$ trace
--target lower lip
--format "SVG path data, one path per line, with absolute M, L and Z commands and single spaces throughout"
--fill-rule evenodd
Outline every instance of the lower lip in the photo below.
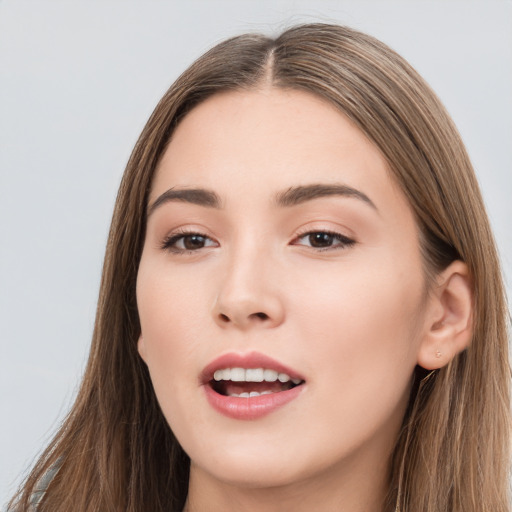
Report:
M 233 397 L 221 395 L 213 390 L 207 383 L 204 387 L 207 399 L 211 406 L 220 413 L 228 417 L 240 420 L 254 420 L 265 416 L 271 413 L 295 399 L 302 391 L 304 384 L 300 385 L 288 390 L 279 392 L 252 397 Z

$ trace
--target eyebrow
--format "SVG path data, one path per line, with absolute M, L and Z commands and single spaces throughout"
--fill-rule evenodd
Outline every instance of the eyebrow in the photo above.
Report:
M 314 199 L 331 196 L 335 196 L 352 197 L 360 200 L 371 206 L 374 210 L 378 211 L 377 207 L 366 194 L 352 187 L 342 184 L 312 184 L 310 185 L 291 187 L 285 191 L 277 194 L 274 200 L 278 206 L 285 207 L 295 206 Z
M 378 209 L 368 196 L 359 190 L 343 184 L 311 184 L 291 187 L 285 191 L 277 193 L 274 198 L 274 203 L 280 207 L 291 207 L 319 198 L 331 196 L 335 196 L 352 197 L 361 200 L 378 212 Z M 171 188 L 163 193 L 148 207 L 147 216 L 149 217 L 157 208 L 166 203 L 171 202 L 185 202 L 210 208 L 220 209 L 222 204 L 221 200 L 218 194 L 211 190 L 201 188 L 183 189 Z
M 213 191 L 201 188 L 185 189 L 179 189 L 171 188 L 160 195 L 148 208 L 147 215 L 148 217 L 160 206 L 168 202 L 178 201 L 179 202 L 185 202 L 201 206 L 218 209 L 221 208 L 221 201 L 219 196 Z

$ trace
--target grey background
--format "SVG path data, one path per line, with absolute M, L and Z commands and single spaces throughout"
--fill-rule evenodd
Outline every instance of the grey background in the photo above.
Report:
M 420 71 L 438 93 L 458 125 L 477 171 L 502 256 L 509 292 L 512 284 L 512 199 L 512 1 L 377 1 L 208 0 L 152 1 L 0 1 L 0 403 L 0 505 L 6 501 L 37 454 L 41 451 L 72 402 L 84 364 L 92 331 L 104 248 L 118 182 L 131 150 L 145 122 L 160 97 L 182 70 L 209 47 L 230 35 L 250 31 L 277 32 L 294 23 L 309 21 L 340 22 L 368 32 L 394 47 Z

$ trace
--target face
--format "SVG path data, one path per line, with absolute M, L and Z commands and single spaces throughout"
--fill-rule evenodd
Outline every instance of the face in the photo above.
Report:
M 425 285 L 417 229 L 408 203 L 391 178 L 385 159 L 368 139 L 334 108 L 308 93 L 270 89 L 219 94 L 199 105 L 180 123 L 157 169 L 150 194 L 147 232 L 137 280 L 137 299 L 141 324 L 139 351 L 148 366 L 156 394 L 167 421 L 192 462 L 191 470 L 215 481 L 247 486 L 283 485 L 349 472 L 384 472 L 402 420 L 422 338 Z

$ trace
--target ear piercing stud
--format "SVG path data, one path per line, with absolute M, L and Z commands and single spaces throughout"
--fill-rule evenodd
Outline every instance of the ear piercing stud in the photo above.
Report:
M 443 353 L 439 350 L 438 349 L 435 353 L 435 357 L 438 358 L 440 358 L 442 354 Z

